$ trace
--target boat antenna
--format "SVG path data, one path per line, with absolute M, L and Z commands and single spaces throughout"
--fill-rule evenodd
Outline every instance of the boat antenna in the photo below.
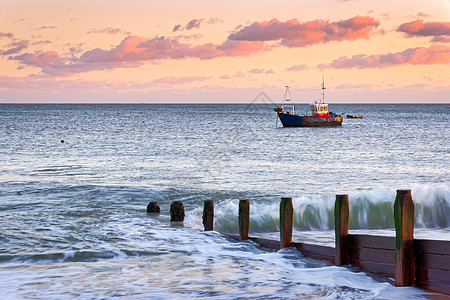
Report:
M 324 84 L 324 74 L 322 77 L 322 86 L 321 84 L 322 92 L 322 103 L 326 103 L 324 101 L 324 92 L 326 88 Z

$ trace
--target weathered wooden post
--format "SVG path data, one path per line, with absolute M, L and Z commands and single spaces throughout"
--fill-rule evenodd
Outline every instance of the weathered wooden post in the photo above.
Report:
M 349 208 L 348 195 L 336 195 L 335 207 L 334 211 L 335 221 L 335 262 L 337 266 L 349 264 L 348 239 L 349 217 Z
M 157 202 L 149 202 L 148 206 L 147 207 L 147 212 L 155 213 L 159 213 L 160 212 L 160 208 Z
M 414 255 L 414 204 L 411 195 L 411 190 L 397 190 L 397 194 L 394 205 L 394 214 L 396 234 L 395 271 L 395 286 L 403 286 L 414 285 L 415 278 L 414 263 L 415 258 Z
M 293 211 L 292 198 L 288 197 L 282 197 L 280 204 L 280 248 L 291 247 L 293 244 L 292 238 L 293 220 Z
M 172 222 L 183 221 L 185 216 L 185 213 L 182 201 L 175 201 L 171 203 L 170 211 L 171 219 Z
M 214 216 L 214 201 L 212 200 L 205 200 L 204 202 L 203 219 L 204 230 L 207 231 L 211 231 L 213 230 Z
M 247 199 L 243 200 L 239 200 L 239 240 L 241 241 L 249 239 L 249 201 L 250 200 Z

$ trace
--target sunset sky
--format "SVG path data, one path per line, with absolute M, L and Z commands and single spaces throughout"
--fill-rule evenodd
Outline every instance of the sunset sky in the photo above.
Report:
M 286 84 L 291 86 L 294 102 L 306 103 L 320 96 L 319 89 L 323 74 L 327 88 L 326 102 L 333 103 L 450 103 L 450 0 L 407 0 L 403 1 L 381 0 L 299 0 L 259 1 L 171 0 L 160 1 L 146 0 L 108 1 L 104 0 L 38 0 L 0 0 L 0 103 L 18 102 L 81 103 L 166 103 L 219 102 L 224 103 L 281 102 Z

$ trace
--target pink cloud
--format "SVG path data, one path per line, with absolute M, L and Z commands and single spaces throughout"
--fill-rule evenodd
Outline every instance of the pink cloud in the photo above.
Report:
M 276 19 L 262 22 L 256 22 L 233 33 L 228 38 L 229 40 L 250 41 L 274 41 L 281 40 L 282 45 L 290 47 L 303 47 L 321 43 L 325 43 L 333 41 L 354 40 L 362 38 L 368 38 L 372 30 L 378 26 L 379 22 L 368 16 L 356 16 L 346 20 L 335 22 L 330 22 L 327 20 L 315 20 L 302 23 L 297 19 L 293 19 L 282 22 Z
M 402 24 L 398 27 L 397 31 L 406 33 L 409 37 L 418 36 L 450 36 L 450 22 L 430 22 L 424 23 L 423 20 L 418 20 L 411 22 Z
M 217 47 L 218 50 L 224 51 L 224 56 L 236 56 L 247 55 L 258 52 L 262 50 L 264 46 L 264 42 L 258 41 L 242 41 L 230 40 L 226 40 L 225 42 L 218 46 Z
M 13 57 L 9 57 L 10 60 L 16 60 L 26 65 L 34 66 L 43 68 L 46 67 L 54 65 L 60 65 L 62 62 L 58 55 L 59 54 L 55 51 L 49 51 L 45 52 L 41 51 L 39 51 L 32 54 L 28 54 L 28 53 Z
M 84 52 L 79 58 L 75 57 L 61 57 L 54 51 L 27 53 L 17 56 L 9 57 L 10 60 L 15 60 L 25 65 L 41 67 L 43 73 L 51 74 L 57 76 L 65 76 L 77 73 L 97 70 L 112 69 L 122 67 L 137 67 L 147 61 L 157 61 L 167 59 L 182 59 L 187 58 L 210 59 L 218 57 L 247 55 L 263 50 L 264 42 L 234 41 L 228 40 L 219 45 L 208 43 L 201 45 L 193 45 L 181 43 L 174 39 L 170 39 L 163 37 L 149 39 L 138 36 L 128 36 L 118 45 L 108 50 L 98 48 Z
M 328 64 L 323 64 L 316 66 L 320 69 L 332 68 L 337 69 L 357 68 L 361 69 L 366 68 L 380 68 L 411 64 L 416 65 L 446 64 L 450 63 L 450 46 L 433 45 L 427 48 L 423 47 L 415 48 L 411 48 L 401 52 L 384 54 L 370 55 L 361 54 L 350 57 L 352 58 L 344 57 L 334 60 Z

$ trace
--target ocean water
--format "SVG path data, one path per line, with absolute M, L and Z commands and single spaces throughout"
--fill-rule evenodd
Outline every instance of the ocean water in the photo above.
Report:
M 307 258 L 294 249 L 270 251 L 249 242 L 235 242 L 218 232 L 238 233 L 238 199 L 250 199 L 250 235 L 278 238 L 278 209 L 280 196 L 292 196 L 294 205 L 294 240 L 333 246 L 333 207 L 336 194 L 349 194 L 351 232 L 385 235 L 394 235 L 393 204 L 397 189 L 411 189 L 416 209 L 415 237 L 450 240 L 450 104 L 394 105 L 329 105 L 332 112 L 364 115 L 364 119 L 344 119 L 342 127 L 318 128 L 281 128 L 272 105 L 256 104 L 241 105 L 147 104 L 120 105 L 68 104 L 0 104 L 0 299 L 108 299 L 122 296 L 131 299 L 192 299 L 199 298 L 232 299 L 296 299 L 307 298 L 330 299 L 340 298 L 367 299 L 422 298 L 426 293 L 413 287 L 396 288 L 388 280 L 348 267 L 337 267 Z M 215 232 L 202 231 L 203 200 L 215 200 Z M 182 200 L 187 214 L 184 223 L 170 223 L 170 202 Z M 146 214 L 148 201 L 157 201 L 161 208 L 161 214 Z M 308 108 L 305 104 L 296 106 L 298 111 Z

